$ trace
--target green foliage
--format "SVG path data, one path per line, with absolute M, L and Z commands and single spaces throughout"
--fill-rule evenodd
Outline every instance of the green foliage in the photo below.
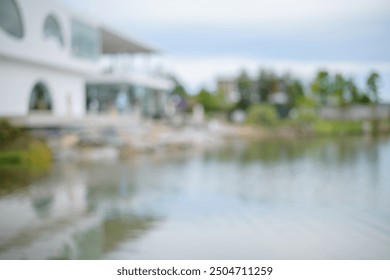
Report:
M 366 84 L 367 89 L 363 90 L 358 87 L 355 81 L 352 77 L 346 77 L 339 73 L 332 73 L 325 70 L 318 71 L 313 79 L 306 84 L 299 79 L 287 72 L 282 75 L 277 75 L 273 71 L 266 69 L 260 69 L 256 80 L 251 79 L 244 70 L 235 80 L 237 89 L 240 97 L 233 109 L 238 109 L 246 111 L 257 103 L 268 103 L 270 96 L 276 92 L 282 92 L 288 95 L 288 104 L 284 104 L 290 108 L 305 107 L 325 106 L 329 105 L 343 107 L 353 104 L 368 104 L 379 101 L 378 94 L 378 82 L 380 79 L 378 72 L 371 72 L 367 79 Z M 206 110 L 213 110 L 213 108 L 228 108 L 225 106 L 217 105 L 216 102 L 223 102 L 223 98 L 217 100 L 210 97 L 202 97 L 202 104 L 206 105 Z
M 8 150 L 0 149 L 0 196 L 7 193 L 13 192 L 21 188 L 25 188 L 33 180 L 42 175 L 50 168 L 52 160 L 51 152 L 43 142 L 36 140 L 29 141 L 27 147 L 21 147 L 17 149 Z
M 255 105 L 251 105 L 248 110 L 246 119 L 246 123 L 251 124 L 260 124 L 266 126 L 273 126 L 279 123 L 279 119 L 278 115 L 274 106 L 267 104 L 257 104 Z
M 290 113 L 291 118 L 297 123 L 313 122 L 313 121 L 317 120 L 317 115 L 314 107 L 302 106 L 301 106 L 293 109 Z
M 170 78 L 173 82 L 174 84 L 174 88 L 172 92 L 172 94 L 177 95 L 181 97 L 187 97 L 188 95 L 188 94 L 185 88 L 182 84 L 175 76 L 171 75 Z
M 362 95 L 355 83 L 355 81 L 351 78 L 350 78 L 346 80 L 346 90 L 349 95 L 349 102 L 352 103 L 361 103 L 361 95 Z
M 277 91 L 279 83 L 279 79 L 276 74 L 271 71 L 272 70 L 261 69 L 258 76 L 257 80 L 258 84 L 258 90 L 259 100 L 262 102 L 268 102 L 268 99 L 269 95 Z
M 358 88 L 355 82 L 352 78 L 346 78 L 340 73 L 333 75 L 323 70 L 318 72 L 310 84 L 312 95 L 318 101 L 318 105 L 329 105 L 345 106 L 349 104 L 368 104 L 373 102 L 378 103 L 379 100 L 378 95 L 378 86 L 379 74 L 376 72 L 371 72 L 366 81 L 367 91 L 365 92 Z
M 295 80 L 287 80 L 286 89 L 288 95 L 290 100 L 290 105 L 294 107 L 295 106 L 299 105 L 299 103 L 304 101 L 305 99 L 304 87 L 301 81 L 297 79 L 293 79 Z
M 212 93 L 205 89 L 202 89 L 195 97 L 195 102 L 200 103 L 204 108 L 206 112 L 219 111 L 226 110 L 230 107 L 229 106 L 226 101 L 224 96 L 223 93 L 217 92 L 219 93 Z
M 40 141 L 36 140 L 32 140 L 28 145 L 26 149 L 22 149 L 6 151 L 2 151 L 0 155 L 0 166 L 4 168 L 5 167 L 24 168 L 34 172 L 40 172 L 44 171 L 49 168 L 52 160 L 51 152 L 45 144 Z
M 314 122 L 313 127 L 315 133 L 322 134 L 332 135 L 335 134 L 354 134 L 361 133 L 362 131 L 362 125 L 360 121 L 350 121 L 330 120 L 318 120 Z
M 261 69 L 259 73 L 257 81 L 258 89 L 258 99 L 262 102 L 268 102 L 269 96 L 274 93 L 279 91 L 287 94 L 289 99 L 289 105 L 294 106 L 298 105 L 299 100 L 302 100 L 305 96 L 305 91 L 303 83 L 297 78 L 287 72 L 280 76 L 269 70 Z
M 4 146 L 10 143 L 20 137 L 25 133 L 22 129 L 15 127 L 10 124 L 8 120 L 4 119 L 0 119 L 0 147 Z
M 50 166 L 52 159 L 51 152 L 45 143 L 33 138 L 21 129 L 13 126 L 6 120 L 0 120 L 0 168 L 18 168 L 27 169 L 33 173 L 45 171 Z
M 346 91 L 347 87 L 347 82 L 341 74 L 337 73 L 334 78 L 333 85 L 333 94 L 335 98 L 337 106 L 345 106 L 347 103 Z
M 363 104 L 368 104 L 372 103 L 371 99 L 370 98 L 367 94 L 363 93 L 359 96 L 358 103 Z
M 358 88 L 355 82 L 352 78 L 350 78 L 345 80 L 345 86 L 346 104 L 368 104 L 372 103 L 372 100 L 367 93 Z
M 305 96 L 299 96 L 296 98 L 294 103 L 295 107 L 315 107 L 316 103 L 314 99 L 309 96 L 303 95 Z
M 329 74 L 326 70 L 321 70 L 317 72 L 316 76 L 310 85 L 313 95 L 315 96 L 318 101 L 320 105 L 326 105 L 328 102 L 329 94 L 331 91 L 330 79 Z
M 240 97 L 237 108 L 241 109 L 246 110 L 249 105 L 250 105 L 252 98 L 252 94 L 253 90 L 252 85 L 252 81 L 249 77 L 247 73 L 243 70 L 240 75 L 237 79 L 237 86 Z
M 369 75 L 366 82 L 368 90 L 368 94 L 370 97 L 370 99 L 377 103 L 379 102 L 378 92 L 378 88 L 379 74 L 376 72 L 374 71 L 369 74 Z

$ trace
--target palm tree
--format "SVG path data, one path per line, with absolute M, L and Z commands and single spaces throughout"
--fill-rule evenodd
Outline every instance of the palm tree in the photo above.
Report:
M 378 87 L 379 75 L 376 71 L 372 71 L 368 77 L 366 83 L 368 89 L 368 93 L 372 100 L 376 103 L 380 102 L 379 101 L 378 92 Z
M 258 79 L 257 77 L 258 88 L 259 100 L 263 102 L 267 102 L 269 97 L 271 93 L 276 92 L 278 89 L 278 79 L 277 75 L 270 70 L 262 69 L 259 72 Z
M 347 101 L 346 92 L 347 86 L 347 82 L 343 76 L 339 73 L 337 73 L 334 78 L 334 86 L 333 84 L 334 89 L 333 93 L 335 96 L 337 100 L 337 102 L 339 106 L 343 106 L 346 105 Z
M 328 102 L 329 95 L 331 91 L 331 86 L 329 74 L 326 70 L 321 70 L 319 71 L 318 71 L 316 76 L 312 82 L 310 86 L 311 86 L 311 90 L 312 92 L 319 100 L 320 105 L 326 105 Z
M 240 97 L 238 104 L 237 104 L 240 110 L 241 109 L 246 110 L 249 105 L 250 105 L 252 97 L 252 93 L 253 89 L 252 86 L 252 82 L 249 76 L 245 70 L 243 70 L 240 75 L 237 79 L 237 86 Z

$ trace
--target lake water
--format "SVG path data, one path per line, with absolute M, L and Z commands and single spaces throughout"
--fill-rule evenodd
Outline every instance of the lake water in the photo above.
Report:
M 19 181 L 21 176 L 6 177 L 4 172 L 0 184 L 18 185 L 17 190 L 2 194 L 0 198 L 0 259 L 390 259 L 390 139 L 359 138 L 303 140 L 270 140 L 250 143 L 236 142 L 207 151 L 191 151 L 169 154 L 165 152 L 136 156 L 131 160 L 115 162 L 79 163 L 56 163 L 48 175 L 34 182 Z

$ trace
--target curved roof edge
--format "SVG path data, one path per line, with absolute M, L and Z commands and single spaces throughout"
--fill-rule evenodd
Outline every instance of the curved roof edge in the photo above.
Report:
M 100 26 L 99 29 L 101 35 L 102 47 L 102 54 L 110 54 L 127 53 L 131 54 L 138 53 L 158 53 L 158 50 L 147 45 L 136 41 L 114 31 L 110 28 L 106 26 Z

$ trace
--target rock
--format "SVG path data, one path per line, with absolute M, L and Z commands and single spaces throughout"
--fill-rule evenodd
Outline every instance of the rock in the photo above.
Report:
M 73 134 L 68 134 L 63 136 L 62 136 L 60 140 L 60 147 L 65 149 L 76 146 L 80 140 L 79 137 Z
M 67 149 L 61 148 L 63 149 L 55 149 L 53 154 L 56 161 L 63 161 L 74 160 L 78 159 L 78 153 L 75 148 L 71 149 Z
M 95 132 L 96 133 L 91 133 L 87 132 L 89 133 L 84 133 L 81 135 L 80 136 L 79 146 L 84 147 L 100 147 L 104 146 L 106 141 L 105 140 L 104 136 L 101 135 Z
M 119 159 L 119 157 L 120 153 L 119 153 L 118 149 L 111 147 L 90 147 L 88 148 L 84 148 L 79 150 L 79 154 L 78 159 L 82 161 L 89 161 L 108 160 L 115 160 Z

